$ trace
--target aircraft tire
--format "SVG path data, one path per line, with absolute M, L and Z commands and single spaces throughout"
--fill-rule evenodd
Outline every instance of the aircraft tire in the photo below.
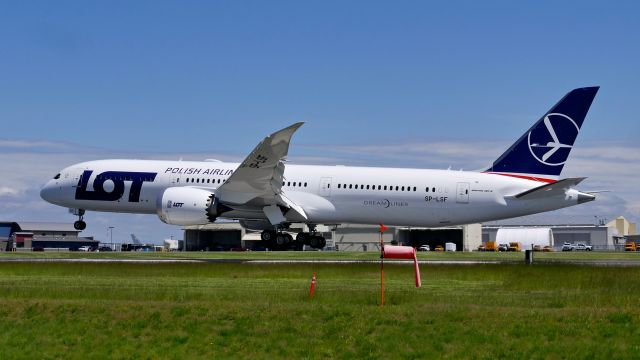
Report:
M 275 242 L 278 247 L 282 247 L 286 245 L 288 243 L 286 235 L 281 233 L 277 233 L 275 237 Z
M 79 220 L 75 222 L 74 223 L 74 228 L 81 231 L 85 229 L 86 227 L 86 223 L 84 221 L 80 220 Z
M 323 237 L 314 235 L 310 237 L 310 246 L 315 249 L 319 249 L 323 247 L 321 245 L 324 240 L 324 238 Z
M 268 242 L 274 240 L 276 234 L 275 231 L 271 230 L 263 230 L 261 234 L 261 239 L 262 241 L 266 241 Z
M 320 237 L 319 245 L 319 249 L 323 249 L 326 245 L 326 239 L 324 237 Z
M 299 243 L 304 245 L 308 245 L 309 243 L 310 234 L 305 232 L 299 232 L 296 236 L 296 241 Z

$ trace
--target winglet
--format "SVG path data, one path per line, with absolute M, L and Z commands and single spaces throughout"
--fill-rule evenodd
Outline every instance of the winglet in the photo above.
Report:
M 265 203 L 276 203 L 275 197 L 279 193 L 283 178 L 284 168 L 282 164 L 282 159 L 287 156 L 291 139 L 295 131 L 305 122 L 299 122 L 275 132 L 263 139 L 243 161 L 223 185 L 218 188 L 218 193 L 222 201 L 234 204 L 243 204 L 256 197 L 261 197 Z

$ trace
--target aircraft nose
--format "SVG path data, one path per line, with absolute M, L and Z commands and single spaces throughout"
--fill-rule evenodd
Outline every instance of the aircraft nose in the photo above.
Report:
M 50 180 L 42 188 L 40 192 L 40 197 L 44 200 L 48 202 L 53 202 L 54 200 L 54 192 L 53 183 L 52 185 Z

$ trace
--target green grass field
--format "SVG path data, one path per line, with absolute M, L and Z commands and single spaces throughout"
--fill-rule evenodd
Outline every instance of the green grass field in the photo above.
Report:
M 379 303 L 379 267 L 374 264 L 337 265 L 333 264 L 276 265 L 213 263 L 134 264 L 126 263 L 0 263 L 0 333 L 0 359 L 115 358 L 386 358 L 638 358 L 640 349 L 637 339 L 640 325 L 640 267 L 600 267 L 554 264 L 427 265 L 422 267 L 423 288 L 413 287 L 412 266 L 386 265 L 387 302 L 383 308 Z M 314 301 L 307 299 L 312 272 L 318 273 L 318 286 Z

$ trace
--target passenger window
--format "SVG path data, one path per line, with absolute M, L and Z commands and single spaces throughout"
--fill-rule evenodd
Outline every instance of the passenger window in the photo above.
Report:
M 352 184 L 349 184 L 349 189 L 352 189 Z
M 405 189 L 404 185 L 403 187 L 402 185 L 401 191 L 404 191 Z
M 384 186 L 384 190 L 387 190 L 387 186 Z
M 432 189 L 432 192 L 436 192 L 436 188 L 434 186 Z
M 291 183 L 289 182 L 287 182 L 287 186 L 290 186 Z
M 367 184 L 366 189 L 369 190 L 370 186 L 368 185 Z
M 414 193 L 416 191 L 416 187 L 414 187 L 413 189 Z
M 379 184 L 378 186 L 378 190 L 381 190 L 381 186 Z
M 305 182 L 304 185 L 304 187 L 307 187 L 307 182 Z
M 338 189 L 342 188 L 341 187 L 341 184 L 338 184 Z
M 296 182 L 293 182 L 293 187 L 297 186 L 296 185 Z
M 399 186 L 396 186 L 395 189 L 397 192 L 399 190 Z

